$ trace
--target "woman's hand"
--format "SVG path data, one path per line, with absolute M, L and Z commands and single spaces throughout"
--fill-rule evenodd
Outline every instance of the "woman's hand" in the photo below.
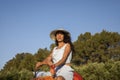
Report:
M 52 66 L 54 64 L 50 61 L 48 62 L 47 63 L 48 66 Z
M 43 62 L 37 62 L 35 68 L 36 70 L 41 66 L 43 65 Z
M 50 66 L 50 71 L 53 77 L 54 77 L 56 72 L 55 69 L 55 65 L 54 64 Z

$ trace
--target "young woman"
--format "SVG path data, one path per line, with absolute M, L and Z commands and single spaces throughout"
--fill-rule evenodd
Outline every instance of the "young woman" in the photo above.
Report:
M 37 62 L 36 67 L 37 68 L 44 64 L 46 64 L 55 68 L 55 70 L 52 74 L 55 76 L 55 80 L 73 80 L 73 71 L 75 71 L 71 68 L 70 64 L 72 57 L 72 53 L 74 52 L 74 48 L 72 43 L 71 41 L 71 37 L 69 32 L 65 30 L 61 29 L 57 29 L 59 30 L 53 30 L 50 34 L 51 39 L 55 41 L 56 45 L 56 48 L 55 46 L 51 53 L 46 59 L 41 62 Z

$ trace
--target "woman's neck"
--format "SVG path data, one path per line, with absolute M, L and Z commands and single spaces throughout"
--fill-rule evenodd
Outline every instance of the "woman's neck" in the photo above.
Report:
M 65 43 L 63 42 L 59 42 L 58 44 L 58 48 L 62 48 L 60 47 L 64 46 Z

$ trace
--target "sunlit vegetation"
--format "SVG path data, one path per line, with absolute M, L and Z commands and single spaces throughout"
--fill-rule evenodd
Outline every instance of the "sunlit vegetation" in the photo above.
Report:
M 83 80 L 119 80 L 120 78 L 120 40 L 120 34 L 116 32 L 110 32 L 103 30 L 102 32 L 98 33 L 96 33 L 93 35 L 89 32 L 84 33 L 79 35 L 77 40 L 73 42 L 75 48 L 75 52 L 73 55 L 72 63 L 72 67 L 85 79 Z M 34 68 L 37 61 L 42 61 L 45 57 L 49 55 L 50 52 L 53 48 L 55 46 L 53 42 L 50 47 L 50 50 L 46 49 L 48 48 L 42 49 L 40 48 L 35 54 L 29 53 L 19 53 L 5 64 L 5 65 L 2 70 L 1 68 L 0 75 L 0 80 L 28 80 L 32 79 L 34 75 L 33 74 Z M 49 67 L 47 66 L 43 66 L 39 69 L 41 70 L 48 71 L 49 69 Z

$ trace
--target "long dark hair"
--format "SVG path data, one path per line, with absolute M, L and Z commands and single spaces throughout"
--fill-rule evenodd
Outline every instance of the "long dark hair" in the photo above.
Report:
M 74 52 L 75 52 L 74 47 L 72 43 L 70 35 L 68 35 L 68 33 L 61 31 L 57 31 L 55 35 L 56 37 L 56 34 L 60 33 L 64 35 L 64 41 L 63 39 L 64 43 L 69 43 L 71 47 L 71 51 Z M 56 46 L 58 46 L 58 41 L 56 39 L 55 42 Z

